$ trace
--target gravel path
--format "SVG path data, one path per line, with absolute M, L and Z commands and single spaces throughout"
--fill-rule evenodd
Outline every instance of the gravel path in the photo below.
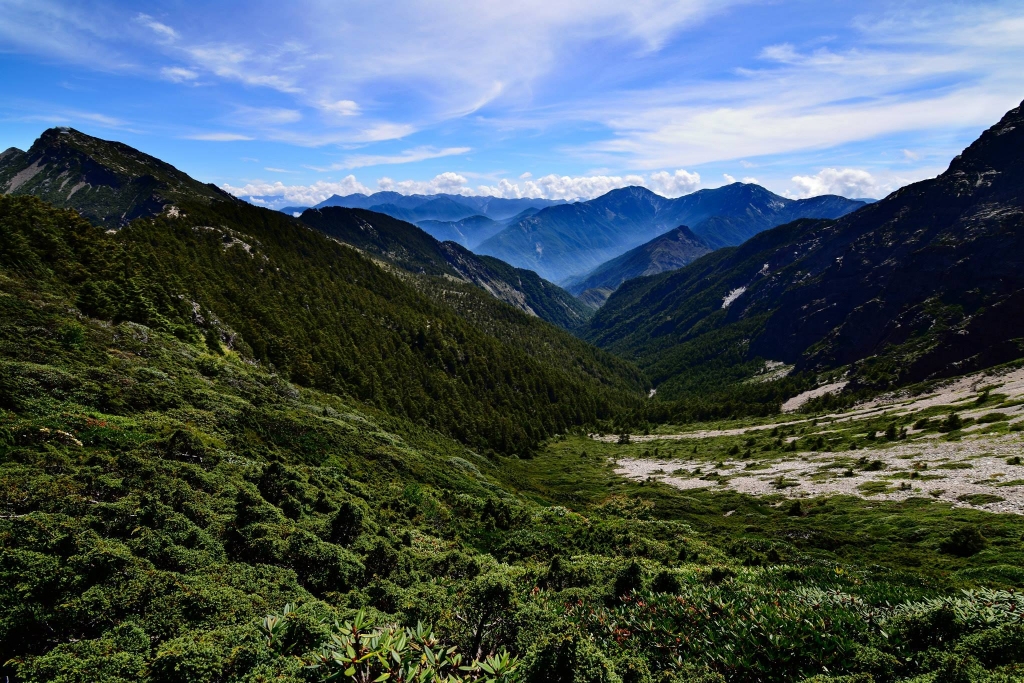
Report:
M 634 480 L 655 479 L 681 489 L 690 489 L 726 486 L 738 492 L 753 495 L 781 494 L 789 498 L 798 498 L 833 495 L 851 495 L 880 500 L 902 500 L 912 497 L 928 496 L 961 507 L 972 507 L 993 512 L 1024 514 L 1024 465 L 1009 465 L 1006 459 L 1024 454 L 1024 437 L 1019 433 L 996 437 L 987 436 L 967 437 L 958 442 L 920 440 L 883 449 L 839 452 L 812 452 L 789 459 L 766 462 L 753 460 L 729 460 L 720 465 L 706 461 L 651 459 L 619 459 L 615 473 Z M 863 458 L 881 463 L 865 471 Z

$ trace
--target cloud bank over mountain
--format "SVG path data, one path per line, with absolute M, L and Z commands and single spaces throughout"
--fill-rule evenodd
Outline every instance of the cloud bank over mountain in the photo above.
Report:
M 266 206 L 313 206 L 335 194 L 343 196 L 356 193 L 370 194 L 377 191 L 392 191 L 404 194 L 453 194 L 487 196 L 506 198 L 534 198 L 576 200 L 592 199 L 615 189 L 630 186 L 643 186 L 665 197 L 676 197 L 691 193 L 700 187 L 700 174 L 679 169 L 671 173 L 664 171 L 643 175 L 611 176 L 607 175 L 571 176 L 548 175 L 534 179 L 527 173 L 516 181 L 502 179 L 496 183 L 473 185 L 467 177 L 454 172 L 444 172 L 427 181 L 405 180 L 397 181 L 387 177 L 378 178 L 375 189 L 368 187 L 351 174 L 335 182 L 322 181 L 309 185 L 286 185 L 280 182 L 266 183 L 249 183 L 243 186 L 221 185 L 222 189 L 238 197 Z

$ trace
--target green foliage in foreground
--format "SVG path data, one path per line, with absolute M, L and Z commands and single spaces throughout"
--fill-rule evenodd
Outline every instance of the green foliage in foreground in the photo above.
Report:
M 1021 589 L 1021 519 L 922 503 L 877 504 L 843 500 L 808 501 L 799 516 L 759 499 L 626 482 L 612 475 L 606 456 L 644 444 L 597 444 L 577 435 L 550 439 L 534 459 L 486 457 L 425 425 L 321 388 L 300 386 L 224 343 L 220 326 L 211 341 L 184 323 L 82 317 L 69 300 L 80 262 L 48 257 L 27 274 L 8 264 L 0 276 L 0 676 L 14 682 L 240 681 L 401 680 L 492 679 L 512 682 L 647 683 L 826 680 L 843 681 L 1010 681 L 1022 677 Z M 957 528 L 977 525 L 985 548 L 967 556 L 942 549 Z M 120 310 L 176 310 L 159 308 L 158 287 L 116 299 Z M 45 249 L 0 243 L 3 254 L 50 254 Z M 45 245 L 52 235 L 44 231 L 31 237 Z

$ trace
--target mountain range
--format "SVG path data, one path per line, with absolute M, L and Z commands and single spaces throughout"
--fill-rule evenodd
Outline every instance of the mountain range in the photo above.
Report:
M 240 201 L 211 185 L 202 184 L 172 166 L 121 143 L 101 140 L 66 127 L 46 130 L 26 153 L 12 148 L 0 155 L 0 186 L 6 194 L 38 196 L 56 207 L 73 208 L 95 224 L 111 229 L 122 228 L 135 219 L 179 212 L 179 204 L 190 202 L 236 202 Z M 364 239 L 365 234 L 358 230 L 345 230 L 339 210 L 328 214 L 338 219 L 334 224 L 315 212 L 317 228 L 329 226 L 331 237 L 342 240 L 351 239 L 354 246 L 401 267 L 409 266 L 418 274 L 429 261 L 431 275 L 460 278 L 531 315 L 536 315 L 567 329 L 578 327 L 593 310 L 561 289 L 530 272 L 503 263 L 493 258 L 476 256 L 457 245 L 443 246 L 419 228 L 383 214 L 362 210 L 358 225 L 378 224 L 387 241 L 376 245 Z M 390 202 L 391 207 L 431 206 L 427 211 L 457 215 L 464 211 L 447 196 L 407 197 L 393 193 L 377 193 L 374 198 Z M 472 198 L 480 207 L 494 206 L 499 213 L 521 207 L 517 199 L 493 203 L 490 198 Z M 418 255 L 412 259 L 390 258 L 395 248 Z M 347 199 L 372 203 L 373 198 L 356 195 Z
M 1024 355 L 1024 109 L 1017 106 L 951 162 L 947 170 L 936 178 L 915 183 L 838 220 L 801 220 L 760 233 L 739 246 L 720 249 L 676 271 L 625 282 L 591 321 L 584 337 L 638 363 L 668 398 L 701 388 L 694 382 L 712 365 L 758 369 L 768 360 L 788 364 L 798 374 L 844 369 L 852 386 L 883 388 L 957 374 L 1009 361 Z
M 686 225 L 711 249 L 738 244 L 761 231 L 800 218 L 836 218 L 864 206 L 864 202 L 828 195 L 799 200 L 782 197 L 754 184 L 734 183 L 720 188 L 703 190 L 675 199 L 668 199 L 642 187 L 630 187 L 614 190 L 593 200 L 549 207 L 514 223 L 475 248 L 478 253 L 492 255 L 516 266 L 533 270 L 545 278 L 564 285 L 570 277 L 583 276 L 608 261 L 681 225 Z

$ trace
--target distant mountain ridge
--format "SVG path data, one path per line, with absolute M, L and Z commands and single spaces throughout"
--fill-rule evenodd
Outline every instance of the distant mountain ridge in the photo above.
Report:
M 886 387 L 978 370 L 1024 356 L 1024 105 L 1010 111 L 951 162 L 939 177 L 915 183 L 838 220 L 802 220 L 763 232 L 738 247 L 718 250 L 677 271 L 629 281 L 613 294 L 591 322 L 584 336 L 601 346 L 639 362 L 666 397 L 683 394 L 694 372 L 725 359 L 732 368 L 762 358 L 793 365 L 798 372 L 846 368 L 854 385 Z
M 381 191 L 369 195 L 358 193 L 344 196 L 334 195 L 311 208 L 321 208 L 335 206 L 375 210 L 411 222 L 424 220 L 455 221 L 475 215 L 481 215 L 497 221 L 511 218 L 527 209 L 540 209 L 564 203 L 564 200 L 556 200 L 525 198 L 505 198 L 485 196 L 445 194 L 423 195 L 418 194 L 406 195 L 391 191 Z
M 802 217 L 834 218 L 863 207 L 864 203 L 836 196 L 826 196 L 797 200 L 782 197 L 754 184 L 735 183 L 719 188 L 703 190 L 675 199 L 668 199 L 642 187 L 621 188 L 589 201 L 546 208 L 513 224 L 477 247 L 478 252 L 495 256 L 517 266 L 534 270 L 547 279 L 561 283 L 570 277 L 584 275 L 603 263 L 680 225 L 691 225 L 692 232 L 711 248 L 738 244 L 761 231 Z

